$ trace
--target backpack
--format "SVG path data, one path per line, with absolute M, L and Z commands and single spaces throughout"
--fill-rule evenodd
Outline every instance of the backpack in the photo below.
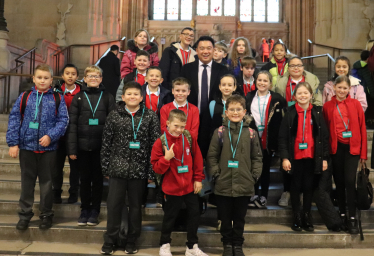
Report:
M 223 132 L 225 131 L 225 127 L 224 126 L 220 126 L 218 129 L 218 134 L 219 142 L 222 149 L 223 141 Z M 248 128 L 250 133 L 250 138 L 253 139 L 254 137 L 254 130 L 250 128 Z
M 209 106 L 209 110 L 211 118 L 213 119 L 214 111 L 216 103 L 216 101 L 214 100 L 210 102 Z
M 20 110 L 22 120 L 23 118 L 27 104 L 28 98 L 32 90 L 28 90 L 24 92 L 22 96 Z M 61 100 L 60 96 L 61 97 L 59 93 L 54 91 L 53 93 L 56 105 L 56 116 L 57 114 Z

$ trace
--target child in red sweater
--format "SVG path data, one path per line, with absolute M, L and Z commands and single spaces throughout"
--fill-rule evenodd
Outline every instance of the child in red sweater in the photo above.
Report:
M 200 213 L 197 193 L 202 189 L 202 181 L 205 177 L 203 170 L 203 159 L 196 137 L 187 138 L 190 136 L 189 132 L 185 131 L 187 116 L 182 110 L 175 109 L 170 112 L 166 123 L 168 128 L 158 140 L 153 145 L 151 156 L 151 163 L 155 172 L 164 175 L 162 189 L 165 194 L 164 215 L 161 234 L 160 245 L 160 256 L 171 256 L 170 250 L 171 234 L 176 219 L 183 203 L 185 203 L 189 213 L 189 217 L 187 229 L 187 246 L 185 255 L 192 256 L 207 256 L 198 247 L 198 242 L 197 231 L 199 223 Z
M 191 85 L 188 79 L 180 77 L 173 80 L 172 85 L 172 93 L 174 96 L 174 101 L 168 104 L 164 105 L 161 109 L 160 113 L 160 117 L 161 131 L 162 133 L 167 131 L 167 127 L 166 122 L 167 122 L 170 111 L 174 109 L 179 109 L 183 111 L 187 115 L 187 119 L 185 129 L 189 131 L 192 137 L 197 138 L 198 136 L 199 125 L 200 123 L 199 110 L 194 104 L 188 103 L 187 98 L 189 96 L 190 92 Z
M 343 75 L 336 78 L 334 85 L 334 89 L 336 93 L 323 107 L 324 118 L 330 131 L 329 141 L 333 167 L 333 175 L 336 187 L 338 197 L 339 209 L 342 219 L 351 234 L 356 234 L 359 232 L 358 227 L 358 223 L 355 218 L 356 212 L 355 198 L 356 192 L 356 173 L 359 161 L 364 164 L 367 158 L 367 136 L 364 112 L 359 101 L 351 98 L 349 94 L 351 86 L 349 77 Z M 346 218 L 346 205 L 348 209 L 349 218 Z

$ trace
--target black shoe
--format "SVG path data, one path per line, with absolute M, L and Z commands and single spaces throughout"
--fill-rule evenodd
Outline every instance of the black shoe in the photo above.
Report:
M 341 229 L 343 231 L 348 231 L 348 227 L 347 218 L 345 214 L 340 214 L 340 218 L 342 222 Z
M 352 219 L 352 218 L 348 220 L 348 232 L 351 234 L 358 234 L 359 232 L 358 225 L 358 221 L 356 219 Z
M 78 200 L 78 194 L 74 193 L 71 193 L 69 196 L 68 200 L 68 204 L 73 204 L 77 202 Z
M 24 230 L 28 229 L 29 224 L 30 220 L 28 220 L 20 219 L 16 226 L 16 229 L 20 230 Z
M 60 191 L 54 191 L 54 199 L 53 203 L 56 204 L 61 204 L 62 202 L 61 193 L 62 195 L 62 190 L 58 190 Z
M 43 230 L 45 230 L 51 228 L 52 224 L 52 216 L 42 216 L 41 219 L 41 223 L 39 224 L 39 228 Z
M 242 246 L 234 246 L 233 249 L 233 255 L 236 256 L 245 256 L 244 252 L 243 251 Z
M 225 244 L 227 245 L 223 245 L 224 250 L 223 251 L 222 256 L 233 256 L 233 248 L 231 244 Z
M 78 219 L 78 226 L 86 226 L 87 224 L 88 219 L 90 216 L 90 210 L 84 209 L 81 212 L 80 217 Z
M 293 224 L 291 228 L 293 229 L 291 230 L 298 231 L 302 231 L 302 225 L 301 214 L 299 213 L 294 213 L 294 220 Z
M 104 255 L 112 255 L 114 251 L 114 245 L 109 243 L 104 243 L 101 249 L 100 253 Z
M 128 242 L 126 245 L 125 252 L 127 254 L 136 254 L 138 251 L 135 245 L 136 244 L 132 242 Z
M 87 221 L 87 225 L 91 226 L 95 226 L 98 225 L 99 221 L 98 223 L 99 212 L 97 210 L 93 209 L 92 211 L 91 209 L 91 213 L 90 216 Z
M 310 212 L 304 212 L 303 216 L 302 225 L 304 230 L 310 232 L 314 231 L 314 227 L 312 223 L 312 218 Z

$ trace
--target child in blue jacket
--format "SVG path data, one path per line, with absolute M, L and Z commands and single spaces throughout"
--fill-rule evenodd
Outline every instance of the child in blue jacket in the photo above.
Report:
M 67 109 L 64 99 L 58 93 L 54 93 L 51 87 L 53 79 L 53 71 L 48 65 L 43 64 L 36 67 L 33 79 L 35 85 L 32 89 L 21 94 L 14 105 L 9 117 L 8 129 L 6 136 L 7 143 L 10 148 L 9 155 L 15 159 L 19 153 L 21 172 L 21 194 L 19 202 L 20 208 L 19 217 L 20 219 L 16 227 L 19 230 L 26 230 L 33 215 L 34 192 L 36 180 L 38 177 L 40 189 L 40 229 L 47 229 L 51 227 L 53 214 L 52 208 L 53 202 L 52 179 L 52 170 L 54 170 L 56 153 L 59 138 L 65 134 L 69 120 Z

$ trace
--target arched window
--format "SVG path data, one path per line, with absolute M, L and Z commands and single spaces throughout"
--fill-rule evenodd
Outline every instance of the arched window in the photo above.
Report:
M 279 22 L 280 12 L 280 0 L 152 0 L 150 4 L 151 6 L 150 11 L 151 11 L 149 19 L 154 20 L 191 20 L 193 15 L 206 16 L 238 16 L 242 22 Z

